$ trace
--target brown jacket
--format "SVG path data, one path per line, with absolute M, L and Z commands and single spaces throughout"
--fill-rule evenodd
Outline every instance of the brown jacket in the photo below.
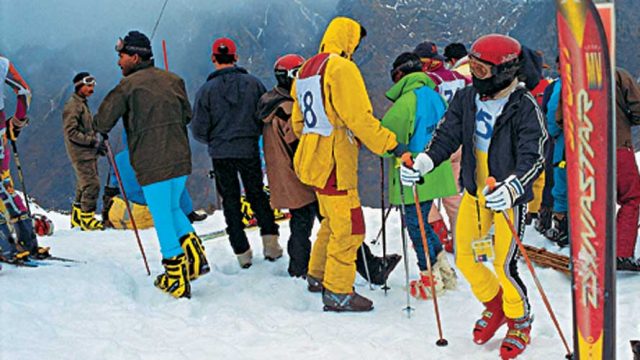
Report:
M 633 77 L 625 69 L 617 68 L 616 71 L 616 123 L 616 143 L 617 147 L 625 147 L 633 149 L 633 143 L 632 139 L 631 126 L 640 125 L 640 88 Z
M 130 74 L 122 79 L 118 85 L 106 96 L 94 118 L 95 130 L 106 135 L 114 126 L 120 117 L 123 118 L 131 164 L 136 174 L 137 180 L 142 186 L 190 174 L 192 169 L 189 142 L 186 126 L 191 118 L 191 108 L 186 91 L 184 81 L 177 75 L 154 67 L 152 61 L 142 63 Z
M 275 87 L 274 89 L 262 95 L 258 104 L 258 116 L 264 123 L 263 131 L 264 151 L 268 181 L 270 189 L 270 199 L 272 208 L 277 209 L 287 208 L 292 209 L 297 209 L 316 201 L 315 193 L 312 188 L 301 183 L 297 177 L 293 168 L 293 158 L 298 141 L 290 126 L 290 119 L 293 100 L 284 88 Z
M 87 104 L 87 100 L 76 93 L 74 93 L 65 104 L 63 112 L 63 133 L 65 145 L 70 160 L 74 163 L 78 161 L 96 159 L 97 155 L 95 145 L 97 141 L 95 132 L 93 126 L 93 117 Z

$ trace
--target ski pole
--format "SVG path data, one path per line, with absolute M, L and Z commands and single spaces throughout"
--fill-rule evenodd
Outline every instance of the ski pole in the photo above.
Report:
M 371 282 L 371 278 L 368 265 L 366 258 L 364 247 L 362 244 L 360 247 L 362 255 L 362 260 L 364 264 L 365 270 L 366 275 L 370 290 L 373 291 L 373 287 Z
M 384 158 L 380 158 L 380 165 L 381 177 L 380 184 L 381 192 L 380 190 L 381 210 L 381 218 L 382 222 L 381 227 L 382 234 L 383 254 L 383 266 L 385 269 L 387 265 L 386 238 L 386 224 L 384 212 L 385 205 L 384 198 L 384 177 L 385 173 L 384 168 Z M 387 291 L 390 289 L 387 284 L 387 279 L 385 278 L 384 284 L 382 290 L 383 288 L 386 297 Z
M 382 225 L 381 227 L 377 234 L 375 238 L 371 243 L 371 245 L 376 245 L 381 236 L 383 232 L 383 230 Z M 386 211 L 383 220 L 383 224 L 386 223 L 388 217 L 392 209 L 392 206 L 389 206 Z
M 137 241 L 144 263 L 148 276 L 152 275 L 151 274 L 146 256 L 139 234 L 135 219 L 131 210 L 121 178 L 115 160 L 109 141 L 108 141 L 105 136 L 104 141 L 107 151 L 107 155 L 109 162 L 110 162 L 115 174 L 121 194 L 126 205 L 126 207 Z
M 400 183 L 400 195 L 401 203 L 400 207 L 401 225 L 401 237 L 402 241 L 404 262 L 405 272 L 405 277 L 406 299 L 407 305 L 404 310 L 407 312 L 407 317 L 410 318 L 412 309 L 410 305 L 409 282 L 409 268 L 407 254 L 407 242 L 405 230 L 406 225 L 405 222 L 405 213 L 404 186 Z M 401 170 L 398 168 L 398 172 Z M 400 173 L 397 174 L 400 176 Z
M 419 198 L 417 190 L 417 183 L 412 186 L 414 200 L 422 241 L 424 252 L 426 258 L 427 268 L 430 280 L 430 286 L 433 299 L 434 309 L 438 328 L 439 338 L 436 342 L 436 346 L 448 346 L 448 341 L 443 336 L 442 326 L 439 311 L 431 263 L 430 258 L 430 251 L 428 247 L 424 221 L 421 210 Z M 405 165 L 409 167 L 413 167 L 413 160 L 410 153 L 406 152 L 402 157 L 402 160 Z
M 31 217 L 30 205 L 29 202 L 26 185 L 24 179 L 23 172 L 17 148 L 16 142 L 13 140 L 11 140 L 12 150 L 15 164 L 18 171 L 18 175 L 21 185 L 25 202 L 25 206 L 26 206 L 29 217 Z
M 542 298 L 546 308 L 559 334 L 567 352 L 565 358 L 572 359 L 572 353 L 557 320 L 550 303 L 533 267 L 527 252 L 517 232 L 506 211 L 500 211 L 509 227 L 514 238 L 515 239 L 519 249 L 524 258 L 528 268 L 533 278 L 537 288 Z M 490 190 L 494 190 L 496 186 L 496 179 L 493 177 L 487 177 L 486 183 Z

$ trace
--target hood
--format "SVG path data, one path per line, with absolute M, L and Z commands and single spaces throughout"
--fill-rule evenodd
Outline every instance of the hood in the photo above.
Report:
M 224 92 L 223 97 L 228 103 L 235 105 L 241 102 L 243 95 L 240 88 L 242 80 L 237 76 L 224 76 L 231 74 L 248 74 L 247 70 L 237 66 L 233 66 L 214 71 L 207 78 L 207 82 L 215 78 L 221 78 L 222 86 Z
M 258 104 L 257 113 L 257 117 L 267 124 L 273 121 L 273 116 L 271 116 L 278 107 L 284 102 L 293 102 L 293 99 L 287 91 L 286 89 L 276 86 L 270 91 L 269 91 L 262 96 Z
M 360 42 L 362 28 L 359 23 L 352 19 L 344 17 L 336 17 L 329 24 L 322 39 L 319 51 L 321 53 L 334 53 L 346 58 L 351 58 Z
M 386 97 L 393 102 L 397 101 L 402 95 L 406 93 L 425 86 L 429 86 L 431 89 L 435 89 L 436 86 L 432 79 L 429 76 L 422 72 L 415 72 L 404 76 L 385 93 Z
M 522 46 L 522 51 L 520 63 L 519 75 L 520 81 L 525 82 L 527 89 L 532 90 L 535 88 L 543 76 L 542 74 L 543 66 L 543 58 L 539 53 L 525 46 Z

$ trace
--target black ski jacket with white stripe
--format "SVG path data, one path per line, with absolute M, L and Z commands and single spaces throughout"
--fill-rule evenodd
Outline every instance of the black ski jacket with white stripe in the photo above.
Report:
M 548 137 L 543 115 L 536 101 L 525 87 L 518 86 L 511 95 L 501 114 L 496 120 L 488 152 L 488 162 L 489 174 L 501 182 L 510 175 L 515 173 L 526 192 L 517 200 L 516 205 L 526 203 L 533 198 L 532 184 L 543 170 Z M 457 92 L 443 119 L 439 122 L 432 139 L 425 151 L 433 161 L 435 167 L 447 159 L 462 145 L 462 153 L 460 183 L 467 192 L 475 196 L 477 191 L 475 144 L 476 108 L 475 99 L 477 92 L 471 85 Z

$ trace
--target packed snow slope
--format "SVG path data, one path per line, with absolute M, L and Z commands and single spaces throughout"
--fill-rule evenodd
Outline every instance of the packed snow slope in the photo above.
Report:
M 458 289 L 444 294 L 439 300 L 443 330 L 450 346 L 442 348 L 436 346 L 437 332 L 432 302 L 411 302 L 415 310 L 409 319 L 402 310 L 405 306 L 404 272 L 402 262 L 389 279 L 390 289 L 386 295 L 380 288 L 370 291 L 364 279 L 357 278 L 356 290 L 374 301 L 375 308 L 371 313 L 341 314 L 323 312 L 320 295 L 308 293 L 304 281 L 287 277 L 287 255 L 274 263 L 263 260 L 259 231 L 247 232 L 254 251 L 254 265 L 248 270 L 240 269 L 226 237 L 206 242 L 206 250 L 213 272 L 192 283 L 192 299 L 176 300 L 154 288 L 153 278 L 146 275 L 133 232 L 112 230 L 88 233 L 69 229 L 69 216 L 48 212 L 56 226 L 55 235 L 40 239 L 43 245 L 51 246 L 55 255 L 87 261 L 68 268 L 59 263 L 32 269 L 4 265 L 0 275 L 0 360 L 39 359 L 286 359 L 305 357 L 311 359 L 497 359 L 501 340 L 507 328 L 501 329 L 495 338 L 482 347 L 471 341 L 471 329 L 483 306 L 472 296 L 469 286 L 460 276 Z M 629 339 L 640 338 L 638 299 L 640 295 L 640 275 L 619 273 L 617 277 L 617 359 L 631 359 Z M 521 359 L 562 359 L 564 352 L 563 347 L 525 265 L 521 262 L 520 271 L 528 287 L 535 318 L 531 344 Z M 572 337 L 570 278 L 556 271 L 538 268 L 538 274 L 567 336 Z M 161 272 L 160 256 L 154 230 L 143 230 L 141 235 L 153 274 Z M 401 253 L 399 215 L 394 209 L 387 223 L 388 252 Z M 200 234 L 224 228 L 222 213 L 216 213 L 204 222 L 195 226 Z M 365 209 L 369 242 L 380 227 L 380 210 Z M 555 249 L 529 226 L 525 236 L 526 242 Z M 409 255 L 411 277 L 415 279 L 417 270 L 415 253 L 410 248 Z M 289 235 L 288 223 L 280 226 L 283 246 Z M 381 245 L 371 246 L 375 253 L 382 253 Z

